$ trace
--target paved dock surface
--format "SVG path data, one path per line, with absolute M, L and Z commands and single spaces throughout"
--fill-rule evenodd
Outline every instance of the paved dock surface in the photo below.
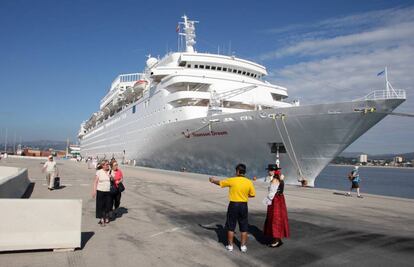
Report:
M 42 160 L 6 159 L 0 161 L 0 165 L 29 168 L 29 177 L 34 184 L 30 198 L 66 199 L 83 199 L 82 236 L 82 248 L 71 252 L 54 252 L 49 250 L 0 253 L 0 267 L 25 266 L 97 266 L 101 267 L 126 266 L 414 266 L 414 200 L 370 195 L 362 199 L 340 195 L 331 190 L 286 186 L 285 191 L 291 232 L 291 236 L 280 248 L 268 248 L 264 243 L 262 229 L 266 214 L 266 207 L 261 203 L 266 193 L 266 184 L 255 182 L 257 196 L 249 202 L 249 231 L 248 252 L 244 254 L 236 247 L 232 253 L 225 250 L 226 234 L 224 227 L 227 204 L 227 189 L 222 189 L 208 182 L 208 176 L 142 168 L 121 166 L 124 173 L 126 189 L 121 199 L 122 215 L 105 227 L 100 227 L 95 216 L 95 200 L 90 196 L 95 170 L 87 168 L 87 164 L 64 160 L 58 161 L 62 186 L 60 190 L 48 191 L 45 178 L 41 172 Z

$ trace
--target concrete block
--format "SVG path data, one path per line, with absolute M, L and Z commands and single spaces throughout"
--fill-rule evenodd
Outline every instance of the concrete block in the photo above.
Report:
M 79 248 L 81 245 L 81 231 L 82 199 L 77 199 L 73 200 L 63 199 L 0 199 L 0 207 L 2 207 L 2 213 L 6 216 L 1 216 L 0 225 L 0 251 L 26 250 L 45 249 L 62 249 Z
M 25 192 L 27 188 L 30 183 L 28 176 L 28 172 L 26 168 L 19 168 L 0 166 L 0 198 L 20 198 Z

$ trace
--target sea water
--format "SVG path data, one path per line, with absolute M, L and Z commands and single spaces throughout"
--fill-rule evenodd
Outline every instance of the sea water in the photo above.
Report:
M 414 168 L 401 168 L 379 167 L 360 167 L 359 170 L 361 182 L 360 183 L 360 188 L 361 194 L 368 193 L 389 196 L 408 198 L 414 199 Z M 340 191 L 349 191 L 351 184 L 348 179 L 348 175 L 352 170 L 354 166 L 347 166 L 329 165 L 320 173 L 315 182 L 315 188 L 321 188 L 334 189 Z

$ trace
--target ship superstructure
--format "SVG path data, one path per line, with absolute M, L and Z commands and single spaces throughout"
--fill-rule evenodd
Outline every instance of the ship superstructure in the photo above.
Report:
M 79 134 L 82 157 L 113 157 L 139 165 L 177 170 L 184 169 L 197 172 L 227 175 L 238 162 L 246 162 L 252 176 L 264 176 L 264 166 L 275 161 L 279 161 L 290 183 L 306 179 L 311 186 L 318 173 L 337 155 L 356 139 L 405 100 L 405 90 L 381 91 L 384 95 L 372 94 L 361 100 L 341 103 L 301 106 L 297 101 L 287 103 L 287 88 L 267 82 L 264 78 L 267 74 L 266 68 L 254 62 L 233 56 L 196 52 L 195 47 L 195 22 L 184 16 L 179 33 L 184 39 L 184 51 L 170 53 L 161 59 L 148 57 L 143 73 L 122 74 L 116 78 L 100 104 L 100 110 L 83 123 Z

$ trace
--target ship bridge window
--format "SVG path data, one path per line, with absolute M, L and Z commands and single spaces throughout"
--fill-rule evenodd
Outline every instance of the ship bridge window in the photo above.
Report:
M 240 102 L 234 101 L 223 101 L 223 107 L 228 108 L 236 109 L 251 110 L 255 110 L 255 105 L 248 104 Z
M 183 82 L 179 82 L 170 85 L 165 88 L 166 89 L 171 93 L 174 93 L 180 91 L 190 91 L 207 92 L 209 88 L 210 84 L 204 83 L 195 83 Z
M 223 67 L 223 71 L 227 71 L 227 68 L 225 67 Z
M 273 100 L 276 101 L 281 101 L 283 98 L 283 96 L 275 93 L 271 93 L 272 97 Z
M 206 69 L 210 69 L 210 66 L 208 65 L 206 65 Z
M 182 98 L 184 99 L 180 99 L 169 102 L 169 104 L 173 106 L 173 108 L 181 107 L 186 106 L 202 106 L 207 107 L 209 104 L 209 99 L 205 99 L 187 98 Z
M 179 66 L 184 67 L 186 65 L 186 61 L 181 61 L 179 64 Z
M 223 69 L 221 67 L 217 67 L 217 70 L 220 71 Z
M 199 67 L 200 69 L 204 69 L 204 65 L 200 65 Z
M 198 65 L 194 65 L 194 68 L 198 68 Z

